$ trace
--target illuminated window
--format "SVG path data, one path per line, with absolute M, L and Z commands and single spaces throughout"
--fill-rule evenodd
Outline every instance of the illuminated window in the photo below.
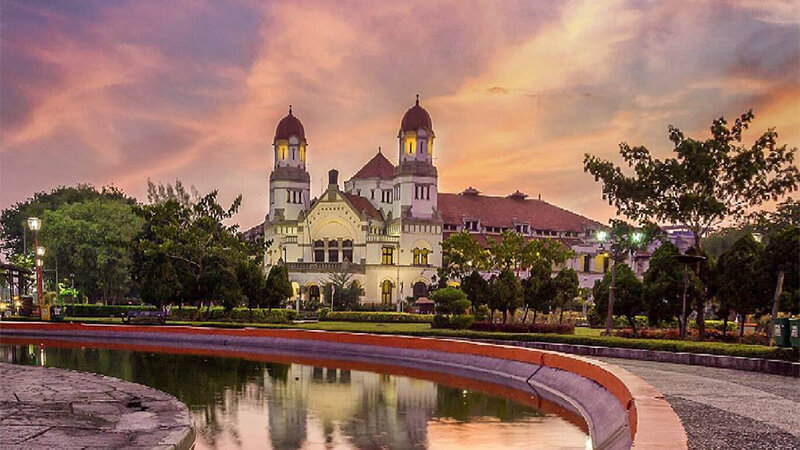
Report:
M 420 250 L 419 248 L 415 248 L 414 250 L 413 248 L 413 265 L 418 266 L 416 265 L 420 265 Z
M 429 253 L 428 249 L 422 249 L 420 253 L 420 265 L 425 266 L 429 265 L 428 264 L 428 253 Z
M 387 305 L 391 305 L 392 301 L 392 283 L 388 280 L 384 280 L 381 286 L 381 300 L 382 304 Z
M 393 248 L 391 247 L 383 247 L 382 250 L 382 258 L 381 263 L 384 265 L 393 265 Z

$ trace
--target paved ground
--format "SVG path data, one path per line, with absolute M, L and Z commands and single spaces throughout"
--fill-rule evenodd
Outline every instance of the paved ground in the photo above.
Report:
M 5 364 L 0 363 L 0 379 L 4 380 L 0 394 L 0 449 L 82 449 L 86 448 L 103 449 L 124 448 L 128 449 L 173 448 L 181 450 L 190 448 L 195 441 L 192 417 L 186 406 L 173 397 L 151 388 L 105 376 L 59 369 Z
M 800 449 L 800 379 L 761 373 L 647 361 L 607 358 L 596 358 L 622 367 L 650 382 L 663 393 L 683 422 L 689 439 L 690 449 Z

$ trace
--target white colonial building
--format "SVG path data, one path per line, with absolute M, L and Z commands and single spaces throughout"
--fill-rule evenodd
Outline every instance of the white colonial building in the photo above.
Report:
M 435 135 L 430 114 L 416 102 L 403 116 L 398 134 L 397 166 L 380 151 L 340 188 L 337 170 L 330 170 L 327 188 L 318 199 L 310 199 L 310 176 L 306 169 L 308 150 L 304 127 L 292 111 L 278 123 L 274 139 L 274 164 L 269 179 L 269 211 L 262 228 L 248 234 L 262 234 L 273 243 L 264 255 L 266 268 L 279 263 L 286 264 L 297 296 L 302 300 L 320 299 L 322 288 L 333 273 L 348 272 L 364 287 L 363 302 L 396 305 L 399 300 L 424 295 L 442 261 L 441 240 L 453 233 L 466 229 L 485 245 L 489 239 L 498 239 L 503 230 L 512 229 L 531 239 L 542 238 L 557 239 L 574 249 L 578 256 L 567 264 L 578 271 L 582 286 L 589 287 L 608 269 L 607 256 L 593 239 L 593 234 L 602 224 L 537 199 L 530 199 L 518 191 L 506 197 L 484 196 L 471 187 L 458 194 L 438 193 L 438 170 L 433 163 Z

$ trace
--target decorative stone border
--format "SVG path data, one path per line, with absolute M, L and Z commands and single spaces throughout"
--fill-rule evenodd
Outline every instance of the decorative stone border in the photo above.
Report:
M 63 369 L 16 365 L 0 363 L 0 376 L 4 383 L 0 399 L 0 447 L 5 449 L 26 448 L 114 448 L 147 449 L 156 448 L 188 450 L 194 447 L 195 433 L 192 416 L 186 406 L 175 398 L 152 388 L 106 376 Z
M 135 326 L 50 323 L 13 323 L 3 322 L 0 336 L 57 337 L 65 338 L 137 341 L 196 348 L 214 346 L 221 347 L 221 351 L 260 348 L 304 354 L 326 355 L 330 358 L 369 361 L 456 375 L 505 385 L 529 394 L 532 388 L 538 396 L 560 404 L 566 409 L 579 413 L 588 422 L 595 448 L 687 448 L 687 438 L 680 420 L 661 393 L 648 383 L 619 367 L 581 357 L 538 349 L 447 339 L 287 329 L 223 329 L 173 326 Z
M 624 348 L 541 342 L 526 342 L 490 339 L 482 339 L 477 341 L 497 344 L 539 349 L 588 356 L 608 357 L 673 363 L 759 372 L 794 377 L 800 377 L 800 363 L 788 361 L 720 355 Z

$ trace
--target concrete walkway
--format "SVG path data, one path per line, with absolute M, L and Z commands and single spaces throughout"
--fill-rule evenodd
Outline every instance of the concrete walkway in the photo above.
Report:
M 624 368 L 652 384 L 662 392 L 682 421 L 688 435 L 690 448 L 703 449 L 800 449 L 800 378 L 708 367 L 612 358 L 595 358 Z
M 173 397 L 151 388 L 105 376 L 59 369 L 5 364 L 0 363 L 0 377 L 3 381 L 3 387 L 0 391 L 0 449 L 111 449 L 115 448 L 136 449 L 188 449 L 192 447 L 195 436 L 192 417 L 186 406 Z

